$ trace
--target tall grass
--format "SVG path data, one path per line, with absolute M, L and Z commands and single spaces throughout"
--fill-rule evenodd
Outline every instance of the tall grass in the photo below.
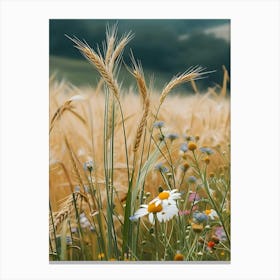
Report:
M 131 54 L 132 66 L 126 68 L 135 80 L 135 90 L 122 89 L 118 76 L 122 52 L 133 36 L 129 32 L 118 41 L 116 28 L 107 31 L 103 51 L 92 49 L 87 43 L 75 38 L 70 38 L 81 53 L 100 72 L 100 81 L 95 88 L 77 88 L 65 82 L 59 82 L 52 76 L 50 80 L 50 255 L 50 260 L 97 260 L 101 261 L 148 260 L 184 260 L 189 261 L 230 260 L 230 108 L 226 90 L 228 75 L 226 69 L 223 84 L 220 89 L 211 89 L 203 94 L 198 91 L 195 80 L 203 78 L 207 72 L 201 67 L 190 68 L 186 72 L 171 79 L 161 91 L 157 92 L 150 87 L 140 63 Z M 142 204 L 149 204 L 153 198 L 158 196 L 162 191 L 176 189 L 180 194 L 180 199 L 176 200 L 177 214 L 167 221 L 150 223 L 146 217 L 134 220 L 133 215 Z M 194 94 L 189 96 L 172 95 L 173 88 L 190 81 L 194 89 Z

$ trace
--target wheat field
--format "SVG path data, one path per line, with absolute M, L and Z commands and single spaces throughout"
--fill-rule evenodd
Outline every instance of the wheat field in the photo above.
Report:
M 197 90 L 196 81 L 208 74 L 202 67 L 194 67 L 168 81 L 162 90 L 154 90 L 140 64 L 131 53 L 131 66 L 127 67 L 128 74 L 135 78 L 135 85 L 128 89 L 122 88 L 117 76 L 123 50 L 132 38 L 130 33 L 123 35 L 118 41 L 116 29 L 113 28 L 106 33 L 106 48 L 102 51 L 93 49 L 86 43 L 74 38 L 70 38 L 75 46 L 100 74 L 100 80 L 96 87 L 76 87 L 65 81 L 58 81 L 54 76 L 50 76 L 49 139 L 50 160 L 49 167 L 49 249 L 50 261 L 230 261 L 230 100 L 227 92 L 228 74 L 224 67 L 224 79 L 221 84 L 202 93 Z M 185 83 L 191 83 L 194 90 L 191 94 L 174 94 L 173 89 Z M 158 204 L 153 204 L 155 198 Z

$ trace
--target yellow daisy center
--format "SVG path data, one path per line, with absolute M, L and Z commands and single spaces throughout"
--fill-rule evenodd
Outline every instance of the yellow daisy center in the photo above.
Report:
M 210 215 L 212 211 L 211 208 L 210 210 L 206 210 L 204 211 L 206 215 Z
M 163 199 L 168 199 L 170 195 L 169 192 L 162 191 L 164 192 L 159 193 L 158 197 L 160 198 L 158 199 L 165 200 Z
M 163 207 L 162 209 L 162 205 L 159 204 L 157 207 L 155 204 L 156 203 L 152 203 L 148 205 L 148 212 L 151 213 L 156 213 L 162 211 Z

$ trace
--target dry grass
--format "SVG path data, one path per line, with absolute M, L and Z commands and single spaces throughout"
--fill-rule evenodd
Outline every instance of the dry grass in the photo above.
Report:
M 50 177 L 50 187 L 51 201 L 54 209 L 58 209 L 59 201 L 70 194 L 69 180 L 62 168 L 57 167 L 57 162 L 63 162 L 70 175 L 72 185 L 80 185 L 81 179 L 86 186 L 87 182 L 83 169 L 83 163 L 91 157 L 95 163 L 97 182 L 102 190 L 104 186 L 104 169 L 103 140 L 104 106 L 105 100 L 102 94 L 97 95 L 95 90 L 91 88 L 85 88 L 77 90 L 62 82 L 63 83 L 51 83 L 50 88 L 50 116 L 55 116 L 59 110 L 69 103 L 70 97 L 79 94 L 83 96 L 85 100 L 72 101 L 72 111 L 64 110 L 60 115 L 60 120 L 52 130 L 50 136 L 50 152 L 51 156 Z M 164 121 L 167 126 L 163 129 L 167 133 L 177 133 L 182 136 L 172 144 L 172 152 L 174 159 L 178 158 L 180 145 L 185 141 L 183 136 L 188 135 L 199 136 L 199 145 L 211 147 L 219 151 L 228 150 L 228 145 L 230 138 L 230 106 L 229 99 L 225 98 L 220 99 L 209 93 L 203 95 L 195 94 L 190 96 L 170 95 L 163 104 L 157 119 Z M 127 93 L 120 99 L 124 111 L 130 167 L 133 163 L 133 156 L 135 149 L 135 141 L 141 137 L 139 130 L 143 123 L 143 109 L 140 96 L 133 93 Z M 115 166 L 115 186 L 121 198 L 125 195 L 127 188 L 125 155 L 120 116 L 115 122 L 115 152 L 114 156 Z M 150 172 L 145 189 L 153 194 L 157 193 L 157 186 L 162 184 L 161 178 L 156 172 Z M 218 172 L 218 168 L 224 164 L 218 154 L 212 157 L 209 171 Z M 79 172 L 75 171 L 65 142 L 64 135 L 68 138 L 78 166 Z M 159 101 L 159 94 L 153 93 L 150 97 L 154 113 Z M 147 122 L 150 128 L 153 118 L 151 114 Z M 160 157 L 157 162 L 165 160 Z M 76 174 L 81 174 L 82 179 Z M 189 175 L 193 175 L 189 169 Z M 50 125 L 52 127 L 53 120 Z

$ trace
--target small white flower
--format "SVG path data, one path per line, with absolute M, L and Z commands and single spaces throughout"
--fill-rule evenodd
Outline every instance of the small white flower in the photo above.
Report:
M 205 210 L 204 212 L 211 220 L 215 220 L 213 219 L 218 218 L 218 214 L 217 213 L 214 209 L 209 209 L 211 210 Z

